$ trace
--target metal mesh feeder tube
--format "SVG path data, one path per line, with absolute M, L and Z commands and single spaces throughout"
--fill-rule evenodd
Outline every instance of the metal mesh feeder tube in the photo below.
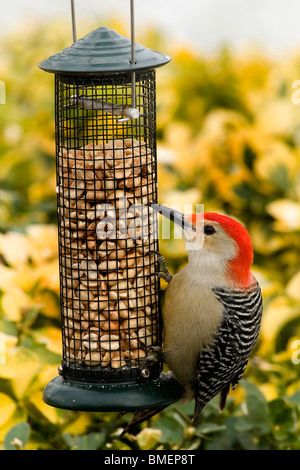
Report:
M 111 77 L 76 80 L 57 75 L 56 82 L 58 100 L 57 104 L 58 200 L 61 270 L 64 360 L 62 372 L 66 377 L 80 379 L 84 368 L 84 379 L 98 380 L 108 376 L 113 380 L 141 375 L 139 365 L 150 347 L 159 343 L 159 305 L 157 279 L 154 275 L 156 267 L 155 256 L 147 253 L 158 248 L 155 238 L 157 220 L 149 204 L 156 199 L 156 174 L 153 121 L 154 109 L 150 109 L 154 88 L 153 72 L 139 74 L 137 101 L 140 109 L 140 120 L 117 123 L 111 112 L 103 111 L 103 102 L 109 110 L 129 108 L 126 98 L 131 87 L 130 75 L 119 76 L 116 85 Z M 74 109 L 67 104 L 75 89 L 83 99 L 74 116 Z M 113 94 L 122 96 L 123 104 L 112 104 Z M 144 119 L 145 108 L 148 118 Z
M 102 411 L 115 410 L 133 410 L 169 404 L 180 398 L 181 388 L 176 381 L 162 372 L 163 365 L 156 351 L 162 344 L 161 334 L 160 285 L 157 276 L 158 266 L 154 252 L 158 250 L 158 223 L 156 213 L 150 208 L 157 200 L 156 119 L 155 68 L 169 61 L 168 57 L 138 45 L 135 64 L 131 64 L 128 52 L 130 41 L 111 30 L 99 28 L 67 49 L 40 64 L 41 69 L 55 73 L 55 101 L 58 231 L 63 358 L 59 376 L 50 382 L 44 391 L 44 401 L 53 406 L 69 409 Z M 132 77 L 133 69 L 135 82 L 133 88 Z

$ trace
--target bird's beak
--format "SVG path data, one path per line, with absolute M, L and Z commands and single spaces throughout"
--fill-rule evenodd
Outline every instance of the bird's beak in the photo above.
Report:
M 151 208 L 162 215 L 181 227 L 184 231 L 189 230 L 196 231 L 196 229 L 193 224 L 189 221 L 187 219 L 182 213 L 178 211 L 160 204 L 153 204 L 155 203 L 151 204 Z

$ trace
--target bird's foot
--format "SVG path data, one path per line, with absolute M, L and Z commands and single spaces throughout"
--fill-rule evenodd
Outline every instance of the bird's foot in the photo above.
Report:
M 140 364 L 148 365 L 147 364 L 156 362 L 163 361 L 163 350 L 161 346 L 150 346 L 147 351 L 148 352 L 147 356 L 143 358 L 138 358 L 134 360 Z
M 146 254 L 150 255 L 154 254 L 157 256 L 160 267 L 160 272 L 156 272 L 150 275 L 157 275 L 158 277 L 164 279 L 168 284 L 173 278 L 173 276 L 169 271 L 166 264 L 165 258 L 161 255 L 159 251 L 151 250 Z
M 150 346 L 148 349 L 148 353 L 147 358 L 150 358 L 148 359 L 155 362 L 162 361 L 163 361 L 164 355 L 163 350 L 161 346 Z

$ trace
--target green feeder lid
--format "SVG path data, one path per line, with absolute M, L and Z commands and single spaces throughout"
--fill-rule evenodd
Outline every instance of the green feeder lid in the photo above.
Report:
M 161 66 L 169 62 L 172 59 L 168 56 L 135 43 L 135 64 L 131 64 L 131 41 L 113 30 L 105 27 L 100 27 L 74 43 L 69 47 L 45 60 L 40 63 L 39 67 L 48 72 L 59 73 L 93 74 L 118 73 L 127 71 L 131 72 L 145 69 L 149 69 Z

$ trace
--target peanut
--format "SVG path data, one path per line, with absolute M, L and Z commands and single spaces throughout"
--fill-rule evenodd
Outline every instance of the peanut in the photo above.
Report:
M 156 343 L 156 318 L 158 314 L 156 303 L 156 279 L 148 276 L 155 271 L 155 258 L 146 256 L 147 251 L 156 247 L 150 233 L 153 211 L 147 204 L 154 200 L 155 182 L 153 175 L 154 161 L 146 144 L 131 137 L 124 139 L 115 139 L 103 144 L 89 144 L 81 149 L 63 149 L 58 158 L 58 213 L 60 222 L 62 294 L 63 327 L 66 340 L 66 356 L 70 361 L 95 366 L 118 368 L 125 367 L 131 363 L 137 365 L 138 359 L 146 356 L 147 347 Z

